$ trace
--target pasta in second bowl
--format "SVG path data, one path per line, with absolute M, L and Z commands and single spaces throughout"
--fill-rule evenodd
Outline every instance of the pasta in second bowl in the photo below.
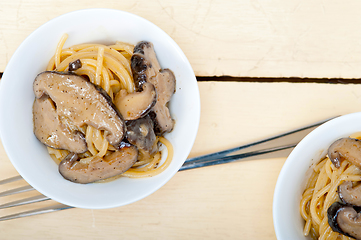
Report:
M 25 180 L 41 193 L 59 202 L 76 207 L 96 209 L 120 206 L 134 202 L 147 196 L 161 187 L 176 173 L 186 159 L 192 147 L 198 128 L 200 113 L 200 102 L 198 88 L 193 71 L 183 52 L 169 36 L 153 24 L 137 16 L 120 11 L 107 9 L 89 9 L 69 13 L 53 19 L 36 30 L 22 43 L 14 54 L 4 72 L 0 87 L 0 115 L 8 118 L 0 118 L 0 131 L 2 143 L 12 163 Z M 175 122 L 172 132 L 166 131 L 164 140 L 158 140 L 173 147 L 173 157 L 157 175 L 151 174 L 145 178 L 134 178 L 122 177 L 101 183 L 79 184 L 65 180 L 59 173 L 57 163 L 51 159 L 46 147 L 37 140 L 33 132 L 32 107 L 34 100 L 33 83 L 38 74 L 47 70 L 57 70 L 56 66 L 62 71 L 68 68 L 61 65 L 60 59 L 53 58 L 58 42 L 66 32 L 69 36 L 63 45 L 64 49 L 81 44 L 97 44 L 112 45 L 119 48 L 120 42 L 134 45 L 144 40 L 152 43 L 161 67 L 172 70 L 176 79 L 176 90 L 169 104 L 169 111 Z M 92 133 L 88 135 L 102 141 L 88 140 L 92 142 L 92 148 L 84 156 L 84 162 L 88 161 L 86 156 L 107 155 L 106 151 L 115 151 L 102 137 L 103 132 L 88 128 Z M 109 94 L 120 89 L 116 80 L 98 84 Z M 63 158 L 63 151 L 49 149 L 53 158 Z M 160 162 L 164 162 L 167 155 L 167 149 L 161 146 L 162 158 Z M 89 45 L 88 50 L 99 50 L 99 45 Z M 123 84 L 123 88 L 127 89 L 128 93 L 133 91 L 129 84 Z M 129 172 L 128 176 L 139 176 L 136 169 Z M 96 65 L 96 61 L 87 60 L 87 66 Z M 94 79 L 88 78 L 96 83 L 100 81 L 94 73 Z M 129 48 L 129 53 L 124 53 L 125 59 L 130 57 L 131 53 Z M 110 49 L 101 47 L 101 51 L 110 51 Z M 153 165 L 162 164 L 157 160 Z M 123 49 L 128 50 L 126 44 Z M 108 72 L 102 75 L 109 76 Z
M 329 207 L 335 203 L 342 202 L 337 195 L 337 188 L 347 177 L 351 177 L 349 180 L 354 181 L 352 178 L 360 178 L 360 170 L 347 160 L 342 160 L 342 164 L 338 165 L 332 163 L 334 156 L 329 157 L 331 147 L 335 141 L 344 139 L 359 137 L 361 130 L 361 113 L 353 113 L 336 118 L 320 126 L 304 138 L 296 147 L 287 159 L 280 173 L 275 190 L 273 204 L 273 216 L 275 231 L 278 239 L 282 240 L 291 239 L 333 239 L 349 239 L 347 237 L 332 230 L 333 226 L 329 225 L 330 214 Z M 306 222 L 303 218 L 307 218 Z M 309 218 L 313 216 L 312 220 Z

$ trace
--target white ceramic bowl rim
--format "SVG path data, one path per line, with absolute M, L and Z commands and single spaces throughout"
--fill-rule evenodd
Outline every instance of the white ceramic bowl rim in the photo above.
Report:
M 197 82 L 190 64 L 179 46 L 162 30 L 150 22 L 138 16 L 122 11 L 110 9 L 86 9 L 65 14 L 51 20 L 40 27 L 27 37 L 14 54 L 7 65 L 0 84 L 0 134 L 2 143 L 7 154 L 12 163 L 25 180 L 41 193 L 61 203 L 76 207 L 96 209 L 122 206 L 139 200 L 151 194 L 165 184 L 179 169 L 188 156 L 194 142 L 198 128 L 200 116 L 200 100 Z M 136 179 L 121 178 L 112 182 L 101 184 L 77 184 L 64 180 L 57 171 L 57 167 L 48 154 L 45 147 L 37 140 L 32 132 L 32 104 L 34 100 L 34 95 L 32 91 L 32 83 L 36 75 L 45 70 L 47 63 L 54 54 L 56 46 L 61 37 L 64 33 L 68 33 L 69 37 L 64 47 L 87 42 L 111 44 L 117 41 L 121 41 L 135 44 L 140 41 L 145 40 L 152 42 L 162 67 L 171 69 L 175 74 L 177 81 L 177 90 L 170 103 L 170 111 L 176 122 L 174 130 L 165 136 L 174 146 L 174 157 L 170 166 L 161 174 L 152 178 Z
M 303 235 L 303 227 L 304 222 L 299 211 L 299 206 L 302 194 L 307 180 L 307 175 L 311 165 L 320 161 L 326 154 L 329 146 L 339 138 L 351 136 L 350 135 L 361 131 L 361 111 L 335 118 L 321 125 L 310 133 L 296 146 L 287 159 L 279 175 L 275 189 L 273 201 L 273 218 L 276 235 L 278 240 L 299 239 L 306 239 Z

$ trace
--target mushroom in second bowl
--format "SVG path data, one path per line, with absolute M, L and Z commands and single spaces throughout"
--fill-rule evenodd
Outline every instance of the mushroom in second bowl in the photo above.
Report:
M 337 232 L 345 236 L 350 237 L 356 239 L 361 239 L 361 213 L 357 212 L 354 207 L 346 204 L 338 203 L 340 202 L 335 202 L 327 209 L 328 222 L 331 227 L 333 231 Z

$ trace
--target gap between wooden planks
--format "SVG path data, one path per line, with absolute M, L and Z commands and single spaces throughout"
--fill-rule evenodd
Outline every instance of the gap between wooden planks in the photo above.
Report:
M 349 83 L 353 84 L 357 84 L 361 83 L 361 79 L 357 78 L 348 79 L 332 78 L 301 78 L 297 77 L 283 78 L 258 77 L 242 77 L 222 76 L 198 76 L 196 81 L 203 82 L 207 81 L 238 82 L 277 82 L 300 83 L 332 83 L 349 84 Z M 0 74 L 0 78 L 1 80 L 3 74 L 1 71 Z
M 332 78 L 302 78 L 298 77 L 282 78 L 259 77 L 242 77 L 222 76 L 198 76 L 196 80 L 201 82 L 206 81 L 218 81 L 227 82 L 225 81 L 232 82 L 278 82 L 299 83 L 332 83 L 349 84 L 347 83 L 356 84 L 361 83 L 361 79 L 357 78 L 348 79 Z

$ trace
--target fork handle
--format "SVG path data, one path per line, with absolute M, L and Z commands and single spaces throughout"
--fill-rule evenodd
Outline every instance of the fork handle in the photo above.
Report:
M 215 165 L 227 163 L 236 161 L 251 157 L 275 152 L 288 149 L 293 148 L 297 145 L 297 143 L 293 143 L 295 144 L 292 144 L 276 147 L 260 150 L 233 155 L 224 157 L 209 159 L 204 160 L 202 159 L 193 161 L 185 162 L 179 171 L 193 169 L 202 167 Z

